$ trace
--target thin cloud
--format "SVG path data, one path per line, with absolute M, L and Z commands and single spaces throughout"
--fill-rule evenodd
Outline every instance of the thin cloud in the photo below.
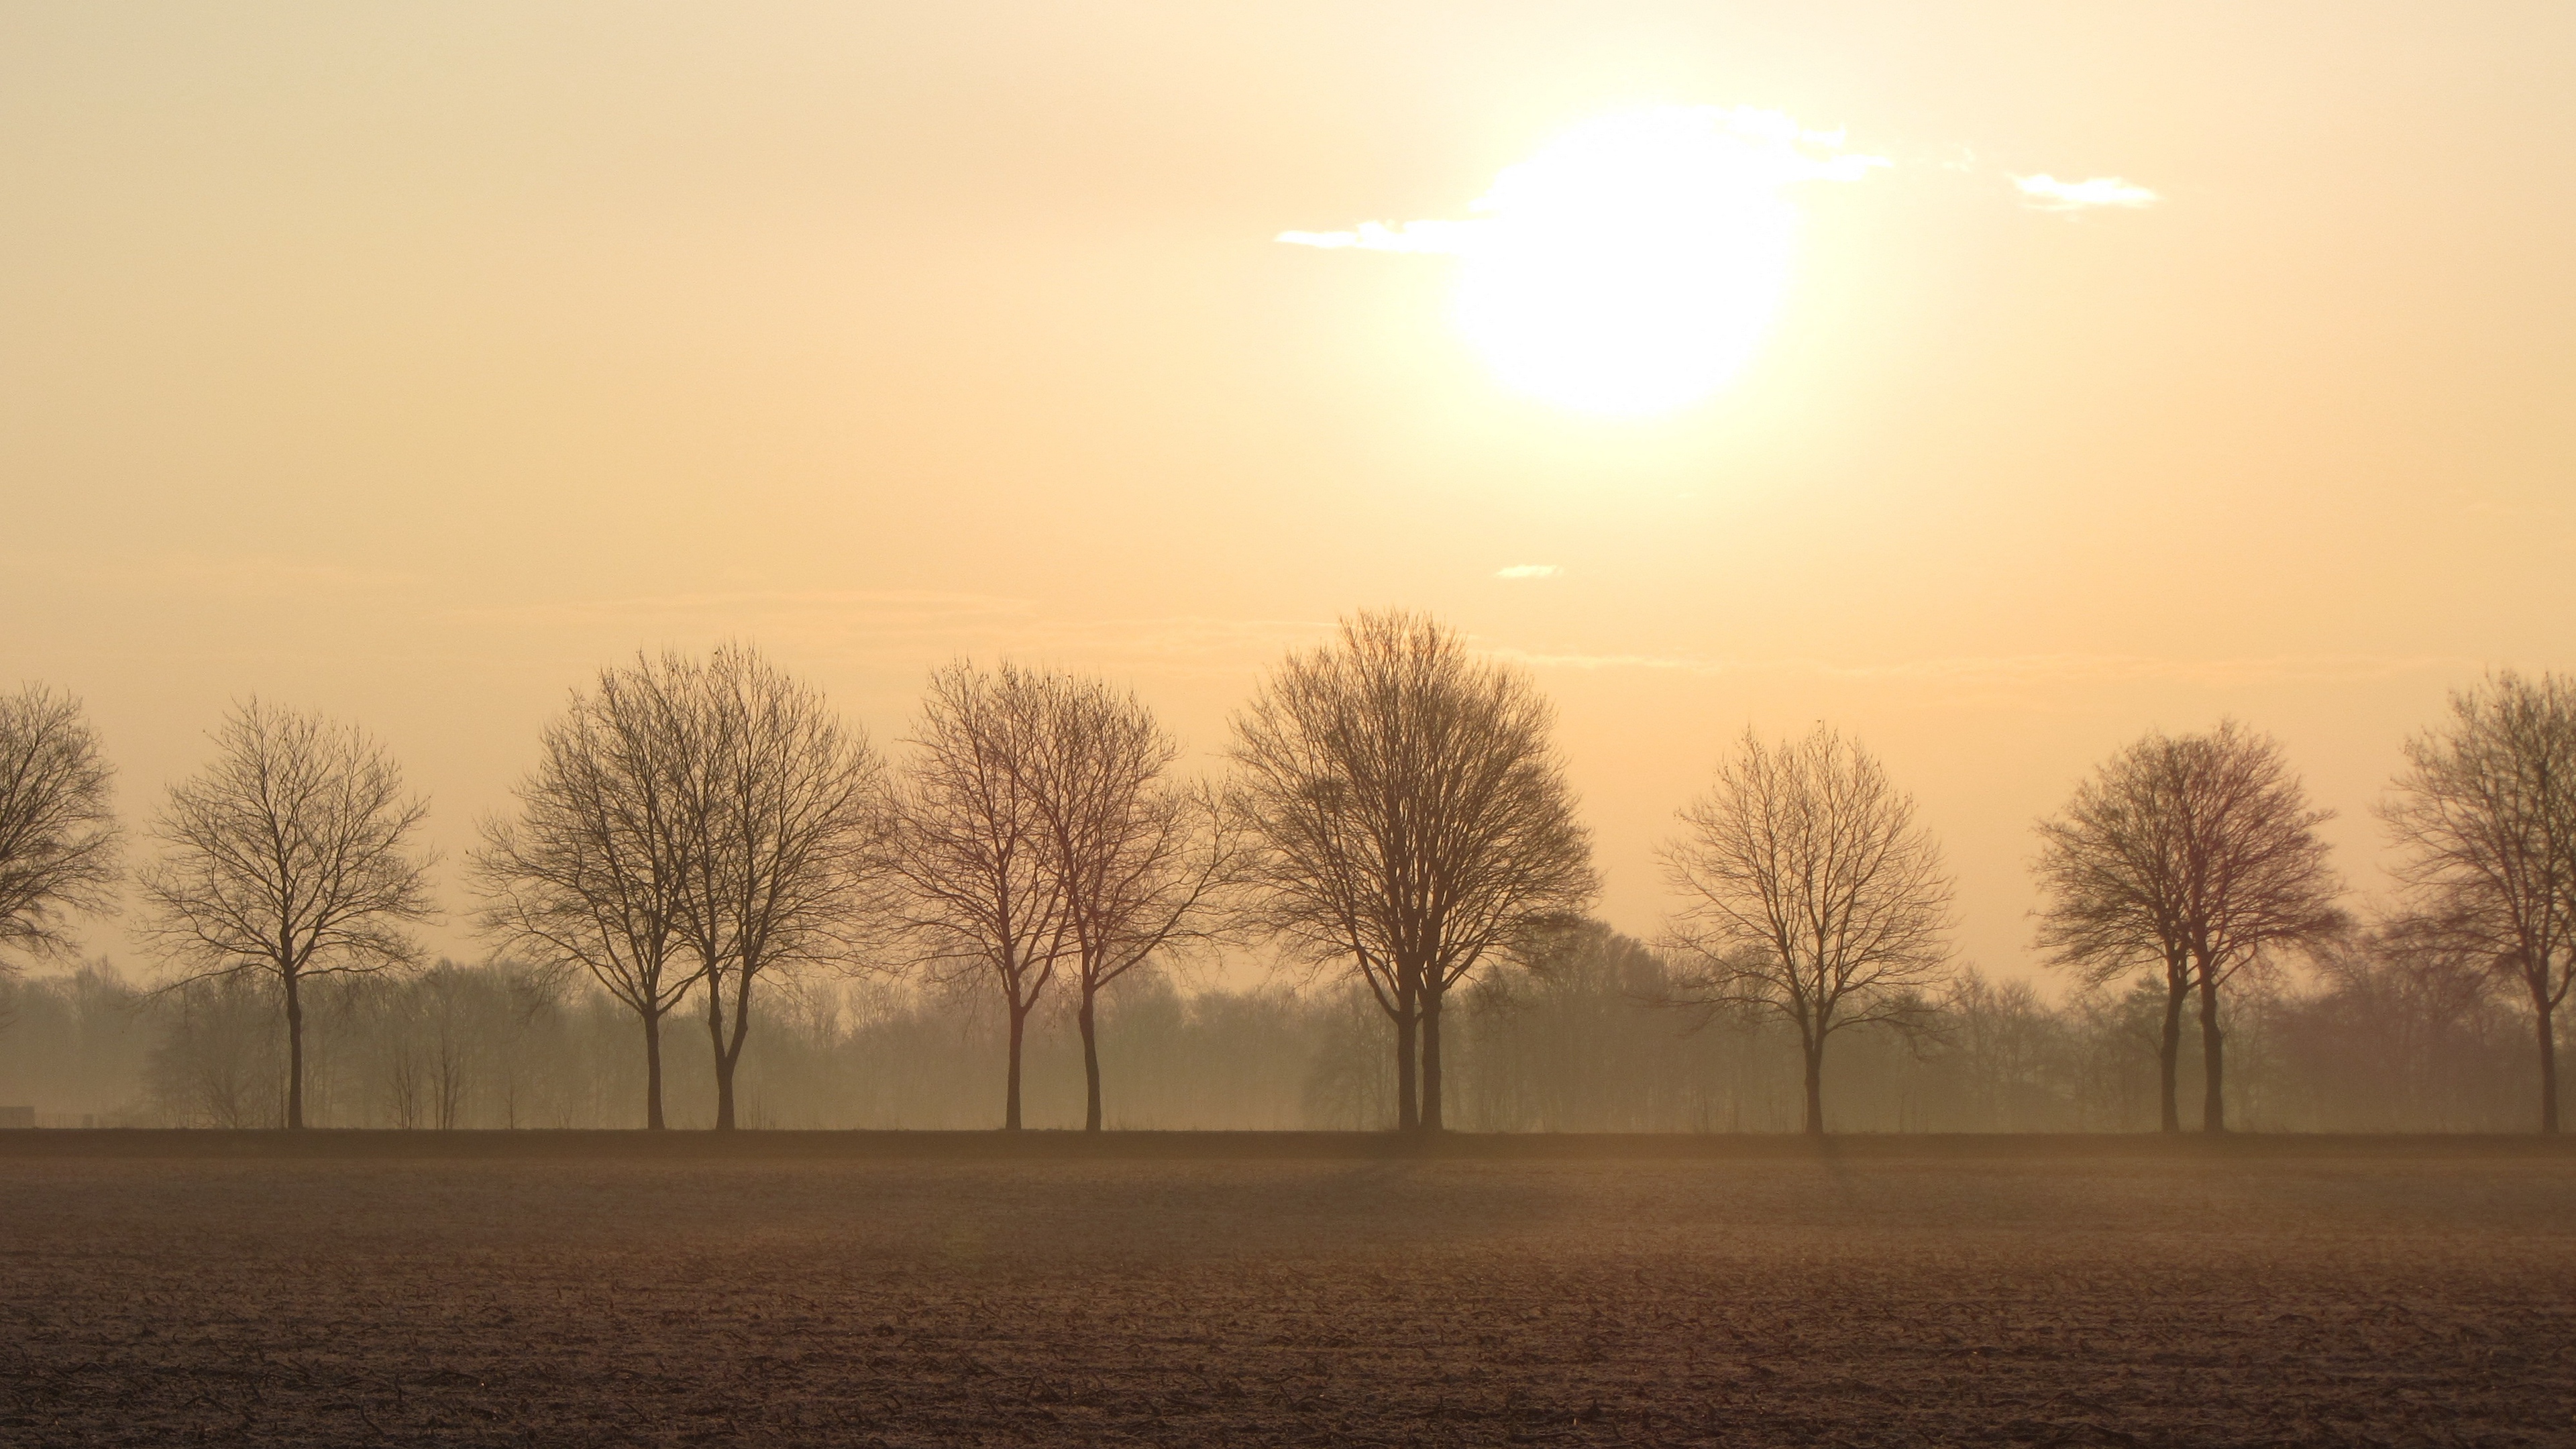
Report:
M 1549 578 L 1558 576 L 1563 572 L 1560 566 L 1549 564 L 1518 564 L 1496 570 L 1494 578 L 1511 580 Z
M 1899 164 L 1889 157 L 1850 150 L 1845 131 L 1807 129 L 1783 113 L 1753 107 L 1666 106 L 1636 117 L 1682 119 L 1733 147 L 1737 169 L 1779 186 L 1808 181 L 1852 182 Z M 1350 229 L 1330 231 L 1288 230 L 1274 235 L 1277 243 L 1327 250 L 1350 250 L 1419 255 L 1464 256 L 1508 240 L 1502 233 L 1512 222 L 1506 204 L 1514 168 L 1508 168 L 1470 209 L 1485 214 L 1474 218 L 1360 222 Z M 2117 175 L 2062 180 L 2048 173 L 2006 174 L 2028 205 L 2043 211 L 2138 210 L 2159 204 L 2163 198 L 2154 190 Z M 1972 149 L 1962 146 L 1943 158 L 1910 157 L 1908 165 L 1929 164 L 1966 174 L 1986 171 L 1987 162 Z M 1609 124 L 1635 117 L 1610 117 Z
M 13 550 L 1 565 L 14 580 L 36 575 L 152 596 L 176 594 L 190 598 L 305 598 L 321 592 L 377 595 L 425 586 L 429 577 L 415 570 L 397 570 L 267 555 L 221 555 L 184 551 L 159 551 L 134 559 Z
M 1245 670 L 1330 632 L 1329 621 L 1278 619 L 1245 619 L 1208 616 L 1172 616 L 1078 621 L 1042 621 L 1017 632 L 1009 648 L 1090 659 L 1113 659 L 1170 673 L 1239 677 Z
M 2030 206 L 2045 211 L 2073 211 L 2096 208 L 2141 209 L 2155 204 L 2162 199 L 2155 191 L 2117 176 L 2088 178 L 2080 181 L 2060 180 L 2046 173 L 2011 178 Z
M 1284 231 L 1276 235 L 1277 242 L 1323 249 L 1352 249 L 1410 254 L 1459 255 L 1471 250 L 1475 233 L 1491 223 L 1476 221 L 1417 220 L 1391 225 L 1374 221 L 1361 222 L 1356 230 L 1333 232 Z
M 1500 648 L 1492 652 L 1535 667 L 1585 670 L 1634 669 L 1707 675 L 1794 674 L 1833 680 L 1870 680 L 1979 685 L 2042 684 L 2110 684 L 2147 681 L 2223 686 L 2275 683 L 2354 683 L 2459 667 L 2464 661 L 2453 657 L 2338 654 L 2198 659 L 2149 656 L 2072 654 L 1933 658 L 1850 665 L 1815 659 L 1751 660 L 1644 654 L 1540 653 Z
M 960 654 L 1078 661 L 1087 667 L 1131 667 L 1164 674 L 1234 676 L 1329 630 L 1329 621 L 1178 616 L 1089 619 L 1061 617 L 1031 598 L 931 591 L 804 589 L 743 589 L 612 596 L 463 607 L 449 612 L 458 620 L 521 634 L 570 630 L 578 637 L 659 640 L 738 636 L 789 649 L 804 659 L 888 668 L 924 668 Z
M 599 597 L 462 607 L 449 612 L 460 619 L 524 626 L 612 621 L 736 621 L 770 623 L 799 619 L 858 621 L 873 629 L 928 633 L 1012 622 L 1034 614 L 1034 600 L 985 595 L 916 591 L 742 589 Z
M 1814 181 L 1853 182 L 1900 163 L 1890 157 L 1849 150 L 1846 131 L 1804 128 L 1784 113 L 1754 107 L 1705 105 L 1667 107 L 1605 119 L 1593 125 L 1677 118 L 1732 147 L 1731 174 L 1757 176 L 1774 187 Z M 1474 218 L 1359 222 L 1350 229 L 1329 231 L 1289 230 L 1275 234 L 1276 243 L 1319 249 L 1444 256 L 1471 256 L 1488 247 L 1508 247 L 1513 227 L 1530 219 L 1513 215 L 1510 204 L 1514 166 L 1497 177 L 1494 188 L 1472 204 Z M 2116 175 L 2062 180 L 2048 173 L 2006 173 L 2028 207 L 2044 211 L 2142 210 L 2164 200 L 2157 191 Z M 1904 164 L 1972 174 L 1987 173 L 1990 163 L 1970 147 L 1960 146 L 1941 157 L 1910 156 Z
M 1845 131 L 1805 129 L 1784 113 L 1752 107 L 1678 106 L 1607 118 L 1592 125 L 1679 124 L 1711 139 L 1710 159 L 1721 160 L 1726 183 L 1740 186 L 1747 177 L 1774 187 L 1809 181 L 1852 182 L 1894 163 L 1887 158 L 1848 151 Z M 1487 215 L 1470 219 L 1426 219 L 1397 222 L 1363 221 L 1348 231 L 1280 231 L 1276 242 L 1328 250 L 1354 250 L 1423 255 L 1470 255 L 1483 246 L 1506 244 L 1512 227 L 1529 227 L 1532 218 L 1514 215 L 1514 166 L 1498 176 L 1493 189 L 1470 208 Z M 1688 175 L 1676 184 L 1697 185 Z

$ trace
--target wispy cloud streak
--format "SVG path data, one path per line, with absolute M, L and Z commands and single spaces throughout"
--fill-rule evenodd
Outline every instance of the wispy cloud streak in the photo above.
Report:
M 1773 188 L 1803 181 L 1856 181 L 1893 163 L 1886 158 L 1847 150 L 1845 132 L 1807 129 L 1780 112 L 1751 107 L 1693 106 L 1660 108 L 1593 124 L 1657 122 L 1690 127 L 1717 144 L 1711 155 L 1724 159 L 1729 181 L 1739 184 L 1748 177 Z M 1424 219 L 1399 222 L 1363 221 L 1348 231 L 1283 231 L 1274 238 L 1280 243 L 1330 250 L 1355 250 L 1424 255 L 1470 255 L 1488 244 L 1506 244 L 1512 228 L 1528 229 L 1534 218 L 1514 214 L 1515 168 L 1508 168 L 1471 208 L 1485 215 L 1469 219 Z M 1688 175 L 1658 179 L 1684 188 L 1696 182 Z M 1562 218 L 1539 218 L 1562 225 Z
M 1796 674 L 1831 680 L 1977 684 L 2112 684 L 2147 681 L 2219 686 L 2276 683 L 2336 683 L 2363 682 L 2461 666 L 2464 661 L 2449 656 L 2329 654 L 2202 659 L 2152 656 L 2061 654 L 2010 656 L 1966 656 L 1851 664 L 1812 659 L 1736 660 L 1691 656 L 1608 653 L 1542 653 L 1505 648 L 1492 652 L 1536 668 L 1561 668 L 1587 671 L 1629 669 L 1711 675 Z
M 2046 211 L 2074 211 L 2099 208 L 2142 209 L 2162 200 L 2157 192 L 2115 176 L 2062 181 L 2046 173 L 2011 177 L 2029 205 Z
M 615 639 L 617 649 L 735 636 L 791 649 L 800 657 L 884 668 L 926 668 L 959 655 L 1138 669 L 1165 674 L 1237 676 L 1285 650 L 1328 633 L 1329 621 L 1195 616 L 1082 619 L 1052 615 L 1038 600 L 996 595 L 895 590 L 747 589 L 604 597 L 471 606 L 449 611 L 454 619 L 488 628 Z
M 1345 249 L 1415 254 L 1460 255 L 1472 250 L 1476 231 L 1491 224 L 1483 221 L 1415 220 L 1391 226 L 1377 221 L 1361 222 L 1355 230 L 1332 232 L 1285 231 L 1276 235 L 1277 242 L 1330 250 Z

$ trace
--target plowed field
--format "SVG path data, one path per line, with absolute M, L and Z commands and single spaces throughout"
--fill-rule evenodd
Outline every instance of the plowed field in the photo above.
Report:
M 1656 1444 L 2576 1444 L 2576 1157 L 2525 1153 L 2419 1155 L 2395 1146 L 2383 1153 L 2053 1154 L 2044 1150 L 1720 1155 L 1697 1159 L 976 1155 L 146 1156 L 0 1152 L 0 1443 L 15 1444 Z

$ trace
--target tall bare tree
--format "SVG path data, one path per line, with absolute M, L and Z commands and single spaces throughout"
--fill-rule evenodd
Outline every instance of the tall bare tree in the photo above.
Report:
M 2179 1133 L 2178 1081 L 2183 1010 L 2191 995 L 2194 973 L 2186 917 L 2190 910 L 2181 787 L 2182 776 L 2171 739 L 2153 733 L 2119 751 L 2079 785 L 2064 810 L 2036 826 L 2043 844 L 2034 867 L 2043 896 L 2036 941 L 2052 963 L 2073 971 L 2086 985 L 2100 986 L 2147 964 L 2162 971 L 2164 1005 L 2159 1043 L 2161 1131 Z
M 821 693 L 783 673 L 747 646 L 725 645 L 703 661 L 671 654 L 640 664 L 627 678 L 669 735 L 660 756 L 673 769 L 665 797 L 675 812 L 681 888 L 675 921 L 679 936 L 695 954 L 705 996 L 717 1091 L 716 1130 L 736 1126 L 736 1074 L 749 1033 L 755 989 L 765 977 L 825 962 L 851 960 L 880 910 L 889 867 L 885 771 L 864 735 L 833 714 Z
M 398 766 L 361 730 L 306 713 L 266 706 L 255 699 L 240 705 L 213 734 L 218 757 L 202 774 L 173 787 L 152 834 L 166 849 L 140 876 L 141 893 L 150 911 L 145 938 L 186 969 L 171 985 L 242 974 L 268 978 L 280 991 L 288 1030 L 287 1127 L 304 1126 L 303 987 L 316 975 L 371 972 L 412 962 L 417 948 L 403 928 L 435 914 L 426 874 L 432 858 L 411 844 L 428 810 L 425 800 L 404 795 Z
M 2174 754 L 2180 777 L 2187 909 L 2181 923 L 2192 960 L 2202 1038 L 2204 1075 L 2203 1130 L 2214 1133 L 2225 1131 L 2221 990 L 2229 980 L 2280 951 L 2313 952 L 2341 936 L 2353 923 L 2336 902 L 2343 889 L 2316 828 L 2334 817 L 2332 811 L 2312 807 L 2279 742 L 2225 719 L 2212 731 L 2176 740 Z
M 1365 984 L 1396 1028 L 1400 1127 L 1442 1128 L 1441 1022 L 1446 995 L 1479 967 L 1541 934 L 1570 925 L 1597 889 L 1588 833 L 1576 820 L 1574 797 L 1551 737 L 1553 710 L 1524 672 L 1471 656 L 1461 636 L 1426 616 L 1387 610 L 1346 619 L 1334 644 L 1289 655 L 1236 720 L 1232 757 L 1238 768 L 1229 808 L 1247 838 L 1248 919 L 1315 961 L 1341 963 Z
M 482 848 L 472 857 L 468 877 L 486 902 L 482 926 L 503 945 L 551 968 L 584 970 L 641 1020 L 646 1056 L 646 1125 L 653 1131 L 666 1127 L 661 1044 L 662 1022 L 704 978 L 702 962 L 692 962 L 680 929 L 693 855 L 683 848 L 682 813 L 673 795 L 689 766 L 677 753 L 691 737 L 670 726 L 678 712 L 658 694 L 650 666 L 602 670 L 594 693 L 575 696 L 567 713 L 544 728 L 537 769 L 517 787 L 518 815 L 484 822 Z
M 2350 918 L 2334 903 L 2341 889 L 2316 830 L 2332 813 L 2312 808 L 2277 742 L 2228 719 L 2209 732 L 2178 736 L 2153 731 L 2116 754 L 2081 785 L 2063 814 L 2041 822 L 2042 851 L 2036 868 L 2045 897 L 2038 943 L 2096 985 L 2146 963 L 2163 970 L 2165 1005 L 2160 1051 L 2163 1129 L 2179 1131 L 2177 1078 L 2182 1004 L 2196 992 L 2202 1040 L 2204 1131 L 2225 1131 L 2222 989 L 2235 976 L 2283 950 L 2314 951 L 2346 929 Z
M 2541 1074 L 2540 1131 L 2560 1131 L 2555 1019 L 2576 980 L 2576 680 L 2551 673 L 2532 678 L 2506 670 L 2451 696 L 2449 721 L 2406 742 L 2407 767 L 2380 814 L 2403 854 L 2396 872 L 2440 933 L 2476 952 L 2528 1002 L 2533 1012 Z
M 0 700 L 0 948 L 42 956 L 70 951 L 67 916 L 77 912 L 104 914 L 115 909 L 114 887 L 120 875 L 120 832 L 109 799 L 112 770 L 102 759 L 96 734 L 84 718 L 78 700 L 36 683 Z M 13 969 L 6 956 L 0 956 L 0 972 Z
M 1008 664 L 987 671 L 963 661 L 935 672 L 909 741 L 915 747 L 895 790 L 895 857 L 906 903 L 901 917 L 916 969 L 950 987 L 988 981 L 1002 996 L 1009 1026 L 1003 1129 L 1022 1128 L 1022 1064 L 1026 1022 L 1076 942 L 1061 872 L 1050 867 L 1048 826 L 1029 761 L 1044 712 L 1040 677 Z
M 1214 922 L 1213 899 L 1227 879 L 1237 851 L 1211 794 L 1165 778 L 1182 752 L 1141 701 L 1097 679 L 1047 672 L 1023 679 L 1033 707 L 1021 748 L 1009 755 L 1040 820 L 1043 868 L 1053 878 L 1071 940 L 1072 982 L 1086 1069 L 1086 1131 L 1102 1130 L 1103 1110 L 1096 1011 L 1099 993 L 1128 973 L 1180 944 L 1206 939 Z
M 1874 756 L 1822 725 L 1806 738 L 1770 747 L 1749 730 L 1734 756 L 1720 765 L 1713 789 L 1680 812 L 1687 831 L 1662 849 L 1669 883 L 1687 902 L 1670 929 L 1672 942 L 1700 964 L 1674 984 L 1673 999 L 1719 1010 L 1774 1011 L 1797 1027 L 1803 1052 L 1806 1133 L 1825 1132 L 1821 1070 L 1833 1034 L 1872 1023 L 1912 1025 L 1932 1009 L 1922 992 L 1944 972 L 1950 886 L 1934 839 L 1916 822 L 1913 798 L 1895 788 Z

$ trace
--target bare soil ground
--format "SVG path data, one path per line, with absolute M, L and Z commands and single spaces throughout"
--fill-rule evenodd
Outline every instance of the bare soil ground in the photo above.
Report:
M 182 1148 L 43 1133 L 0 1148 L 0 1443 L 17 1444 L 1661 1444 L 2576 1444 L 2576 1157 L 2562 1151 L 2391 1143 L 2201 1153 L 2038 1144 L 1862 1144 L 1822 1155 L 1782 1143 L 1665 1153 L 1513 1147 L 1401 1158 L 1374 1146 L 1035 1148 L 618 1147 L 615 1143 L 294 1144 L 199 1135 Z

